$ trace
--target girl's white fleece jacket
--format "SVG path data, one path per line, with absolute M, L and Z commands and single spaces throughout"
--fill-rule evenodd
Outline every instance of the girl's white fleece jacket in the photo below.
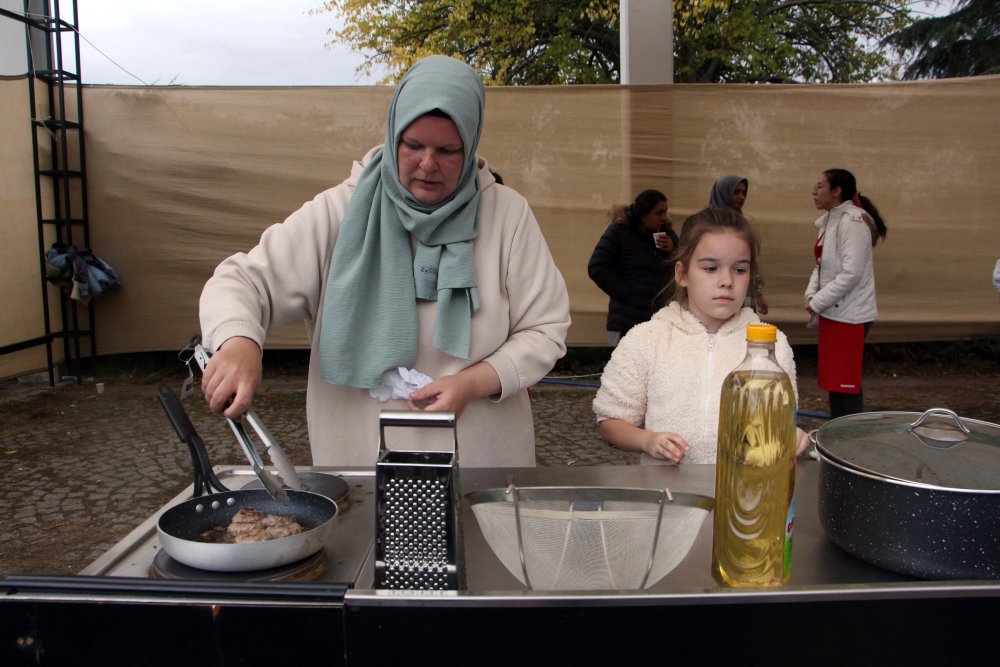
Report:
M 650 321 L 637 325 L 620 342 L 603 372 L 601 385 L 593 402 L 595 415 L 619 419 L 650 431 L 678 433 L 692 446 L 681 463 L 712 463 L 716 462 L 720 395 L 724 379 L 743 359 L 746 353 L 746 326 L 761 321 L 751 308 L 744 308 L 721 327 L 717 334 L 711 336 L 697 318 L 675 301 L 657 312 Z M 798 398 L 793 353 L 784 334 L 779 331 L 775 349 L 777 361 L 790 377 Z M 642 464 L 668 464 L 672 462 L 652 458 L 643 452 Z

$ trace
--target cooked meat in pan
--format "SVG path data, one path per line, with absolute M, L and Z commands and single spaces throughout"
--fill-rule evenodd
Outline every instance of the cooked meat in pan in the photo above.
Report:
M 235 514 L 228 526 L 217 526 L 203 532 L 200 537 L 203 541 L 218 543 L 242 543 L 257 542 L 291 536 L 306 531 L 305 527 L 300 524 L 292 517 L 271 514 L 266 515 L 254 508 L 244 508 Z

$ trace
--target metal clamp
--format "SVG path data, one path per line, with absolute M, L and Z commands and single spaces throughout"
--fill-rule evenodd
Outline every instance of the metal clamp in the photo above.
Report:
M 289 502 L 287 493 L 264 468 L 264 464 L 243 424 L 226 416 L 227 422 L 234 433 L 250 464 L 261 483 L 271 497 L 285 504 Z M 243 415 L 256 432 L 267 449 L 270 459 L 277 469 L 283 482 L 294 490 L 302 490 L 302 485 L 293 466 L 254 410 L 250 408 Z M 212 355 L 201 345 L 199 340 L 192 339 L 193 356 L 203 374 Z

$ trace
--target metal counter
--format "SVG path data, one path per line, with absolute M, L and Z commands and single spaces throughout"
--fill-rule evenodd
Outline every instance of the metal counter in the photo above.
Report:
M 341 476 L 347 483 L 350 490 L 350 510 L 339 512 L 336 527 L 326 547 L 328 567 L 321 577 L 314 581 L 320 583 L 341 583 L 350 586 L 362 575 L 361 570 L 373 545 L 374 499 L 374 472 L 370 469 L 298 468 L 299 470 L 321 470 Z M 193 487 L 188 487 L 87 567 L 79 573 L 85 576 L 150 578 L 150 566 L 161 548 L 157 534 L 157 522 L 161 514 L 171 507 L 191 497 Z M 216 468 L 217 477 L 230 489 L 239 489 L 256 481 L 256 476 L 248 466 L 223 466 Z M 240 580 L 240 574 L 218 573 L 214 575 L 224 580 Z
M 993 620 L 1000 607 L 1000 581 L 919 581 L 879 569 L 848 555 L 824 536 L 816 510 L 819 463 L 805 458 L 797 464 L 795 524 L 791 584 L 780 587 L 736 590 L 718 587 L 710 575 L 712 520 L 707 518 L 686 558 L 665 577 L 644 591 L 549 592 L 527 590 L 491 552 L 466 501 L 462 508 L 467 587 L 459 592 L 373 591 L 374 469 L 309 468 L 343 475 L 352 490 L 352 508 L 343 514 L 327 548 L 330 566 L 320 580 L 296 583 L 250 583 L 151 579 L 149 567 L 159 548 L 155 527 L 159 511 L 74 578 L 11 577 L 0 581 L 0 664 L 34 664 L 44 641 L 48 657 L 65 656 L 68 661 L 90 657 L 109 664 L 141 655 L 149 664 L 256 664 L 269 655 L 280 664 L 448 664 L 644 664 L 668 659 L 683 664 L 717 664 L 757 656 L 750 662 L 791 663 L 976 664 L 993 652 Z M 606 486 L 661 489 L 714 496 L 714 466 L 684 465 L 460 470 L 461 492 L 506 487 L 508 474 L 518 486 Z M 221 468 L 220 477 L 234 488 L 253 478 L 245 468 Z M 292 640 L 275 644 L 274 628 L 281 628 Z M 167 506 L 189 497 L 190 487 Z
M 688 555 L 673 571 L 645 591 L 591 592 L 586 593 L 530 591 L 501 564 L 484 539 L 469 504 L 463 501 L 462 512 L 467 588 L 458 594 L 372 591 L 374 527 L 374 473 L 372 469 L 301 468 L 340 474 L 351 487 L 351 509 L 341 514 L 328 548 L 330 568 L 318 581 L 344 583 L 350 586 L 349 599 L 392 600 L 392 605 L 413 599 L 424 605 L 427 599 L 452 600 L 487 598 L 528 601 L 549 598 L 655 598 L 675 595 L 788 597 L 806 595 L 933 595 L 936 590 L 962 591 L 970 595 L 1000 596 L 1000 581 L 932 582 L 913 579 L 868 564 L 843 551 L 826 537 L 818 520 L 817 497 L 819 462 L 802 458 L 796 468 L 796 506 L 791 582 L 787 586 L 756 590 L 736 590 L 718 586 L 711 575 L 712 519 L 706 519 Z M 497 469 L 464 468 L 459 475 L 463 495 L 476 490 L 505 487 L 509 475 L 518 486 L 594 486 L 663 489 L 714 496 L 715 465 L 685 465 L 681 466 L 621 466 Z M 155 523 L 161 512 L 190 495 L 188 488 L 79 574 L 88 576 L 149 577 L 149 566 L 159 547 Z M 221 467 L 217 472 L 225 484 L 237 489 L 255 478 L 246 467 Z

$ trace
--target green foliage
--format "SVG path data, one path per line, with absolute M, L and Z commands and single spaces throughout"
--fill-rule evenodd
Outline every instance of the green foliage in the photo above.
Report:
M 890 33 L 909 23 L 905 0 L 870 1 L 834 0 L 823 2 L 812 0 L 777 2 L 769 0 L 733 0 L 705 15 L 705 23 L 696 30 L 675 24 L 675 81 L 707 83 L 722 82 L 834 82 L 839 83 L 871 81 L 886 71 L 892 62 L 880 49 L 870 47 Z M 699 0 L 675 0 L 675 9 Z
M 959 0 L 954 12 L 946 16 L 922 19 L 888 36 L 885 42 L 900 50 L 906 62 L 903 78 L 907 79 L 955 77 L 994 74 L 1000 73 L 1000 2 L 996 0 Z
M 392 83 L 417 60 L 434 53 L 454 56 L 464 60 L 479 71 L 488 85 L 583 83 L 609 83 L 617 80 L 619 64 L 617 4 L 603 0 L 554 0 L 543 2 L 532 0 L 424 0 L 418 1 L 333 0 L 324 3 L 324 10 L 341 14 L 345 20 L 345 29 L 333 33 L 336 39 L 370 55 L 361 68 L 361 72 L 370 74 L 377 65 L 389 71 L 384 83 Z
M 342 15 L 346 27 L 332 33 L 336 41 L 369 55 L 359 72 L 370 74 L 378 68 L 389 72 L 382 83 L 392 83 L 415 61 L 434 52 L 464 59 L 481 73 L 488 85 L 610 83 L 620 80 L 618 0 L 328 0 L 322 10 Z M 889 34 L 908 25 L 907 0 L 674 0 L 675 80 L 679 82 L 756 82 L 760 81 L 843 82 L 870 80 L 885 72 L 891 61 L 876 47 Z

